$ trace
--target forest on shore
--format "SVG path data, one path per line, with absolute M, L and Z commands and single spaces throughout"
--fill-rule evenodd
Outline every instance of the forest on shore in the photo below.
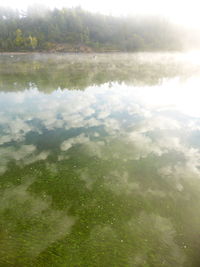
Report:
M 59 52 L 112 52 L 123 51 L 127 52 L 144 51 L 170 51 L 182 49 L 181 30 L 178 26 L 174 25 L 165 19 L 158 17 L 143 17 L 139 16 L 131 17 L 117 17 L 88 12 L 79 7 L 73 8 L 52 9 L 37 7 L 28 8 L 26 12 L 7 8 L 0 7 L 0 52 L 17 52 L 36 51 Z

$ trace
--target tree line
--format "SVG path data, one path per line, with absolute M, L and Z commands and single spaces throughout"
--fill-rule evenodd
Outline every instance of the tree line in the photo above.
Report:
M 157 17 L 117 17 L 93 13 L 86 11 L 79 7 L 75 8 L 50 9 L 39 7 L 28 8 L 26 12 L 0 7 L 0 51 L 71 51 L 73 52 L 80 51 L 84 52 L 95 51 L 152 51 L 180 50 L 182 46 L 180 35 L 180 29 L 165 19 Z

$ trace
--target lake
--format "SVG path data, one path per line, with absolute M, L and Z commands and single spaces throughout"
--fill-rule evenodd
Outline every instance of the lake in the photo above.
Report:
M 0 54 L 0 266 L 10 266 L 126 267 L 200 267 L 200 67 L 200 53 L 196 52 L 184 53 L 89 54 Z

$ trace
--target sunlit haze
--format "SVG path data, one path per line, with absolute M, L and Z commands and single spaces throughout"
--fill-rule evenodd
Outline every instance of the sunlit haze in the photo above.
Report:
M 85 9 L 90 11 L 99 12 L 106 14 L 119 15 L 159 15 L 164 16 L 176 23 L 194 27 L 200 27 L 199 6 L 199 1 L 195 0 L 187 0 L 183 1 L 179 0 L 170 0 L 166 1 L 158 0 L 148 0 L 132 1 L 128 0 L 118 1 L 108 1 L 104 0 L 100 1 L 84 0 L 67 0 L 69 1 L 59 0 L 55 1 L 49 0 L 44 0 L 39 3 L 46 6 L 51 8 L 56 7 L 60 8 L 65 7 L 73 7 L 80 6 Z M 29 6 L 39 2 L 38 1 L 30 0 L 17 0 L 19 1 L 12 0 L 8 0 L 0 4 L 2 6 L 7 6 L 20 9 L 25 9 Z

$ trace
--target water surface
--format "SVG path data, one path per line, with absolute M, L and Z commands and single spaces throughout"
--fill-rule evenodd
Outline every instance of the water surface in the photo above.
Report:
M 29 55 L 0 55 L 0 255 L 0 266 L 17 266 L 122 267 L 200 267 L 200 108 L 199 104 L 200 72 L 200 57 L 198 53 L 177 54 L 139 53 L 138 54 L 64 55 L 33 54 Z

